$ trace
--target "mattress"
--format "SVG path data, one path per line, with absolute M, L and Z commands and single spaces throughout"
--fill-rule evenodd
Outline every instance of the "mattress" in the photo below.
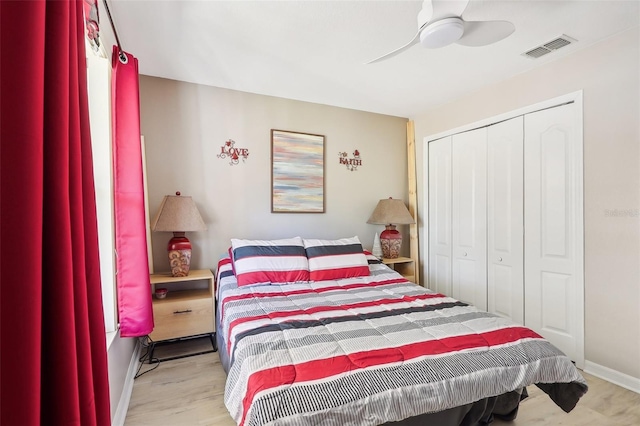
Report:
M 490 421 L 494 411 L 507 415 L 515 413 L 524 387 L 537 383 L 564 411 L 570 411 L 587 389 L 587 384 L 568 357 L 532 330 L 409 282 L 385 265 L 375 262 L 369 265 L 371 276 L 305 283 L 238 286 L 229 259 L 220 260 L 217 273 L 217 335 L 220 358 L 228 374 L 225 391 L 225 404 L 238 425 L 381 425 L 447 415 L 436 424 L 473 424 Z

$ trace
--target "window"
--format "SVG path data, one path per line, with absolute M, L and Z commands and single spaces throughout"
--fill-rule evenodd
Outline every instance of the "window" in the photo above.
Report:
M 102 47 L 95 49 L 87 41 L 87 76 L 90 124 L 92 144 L 98 230 L 102 291 L 106 333 L 117 331 L 118 323 L 115 272 L 116 274 L 113 208 L 113 189 L 111 147 L 111 68 L 109 59 Z

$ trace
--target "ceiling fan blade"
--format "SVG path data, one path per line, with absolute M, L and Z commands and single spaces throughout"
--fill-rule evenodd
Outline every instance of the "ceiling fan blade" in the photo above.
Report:
M 467 6 L 469 2 L 469 0 L 425 0 L 425 2 L 430 1 L 432 4 L 433 12 L 431 17 L 431 21 L 437 21 L 445 18 L 452 17 L 460 17 L 463 13 Z
M 417 18 L 419 28 L 424 28 L 428 23 L 451 17 L 460 17 L 466 8 L 470 0 L 424 0 L 422 7 Z
M 455 42 L 458 44 L 471 47 L 476 47 L 485 46 L 497 42 L 506 38 L 514 32 L 515 28 L 514 24 L 508 21 L 464 21 L 464 33 L 460 39 Z
M 398 54 L 419 42 L 420 31 L 418 31 L 411 41 L 410 41 L 401 47 L 366 63 L 366 64 L 370 64 L 382 61 L 390 58 Z

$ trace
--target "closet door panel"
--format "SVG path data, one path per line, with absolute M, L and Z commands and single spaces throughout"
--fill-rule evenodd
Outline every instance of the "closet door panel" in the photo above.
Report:
M 488 127 L 487 150 L 487 193 L 488 199 L 487 214 L 488 298 L 488 311 L 504 317 L 510 318 L 519 323 L 524 325 L 524 284 L 523 235 L 524 231 L 523 216 L 523 132 L 524 118 L 520 116 Z
M 452 164 L 451 155 L 451 136 L 428 143 L 429 155 L 429 220 L 428 234 L 429 250 L 428 287 L 435 291 L 447 295 L 452 296 L 451 277 L 451 192 L 452 188 L 451 169 Z
M 452 136 L 453 179 L 452 184 L 453 193 L 452 202 L 452 296 L 457 299 L 474 305 L 480 309 L 487 310 L 486 227 L 486 146 L 487 128 L 482 128 Z
M 570 104 L 529 114 L 525 118 L 525 199 L 525 324 L 549 340 L 580 365 L 583 361 L 581 351 L 583 336 L 583 326 L 577 319 L 582 317 L 583 294 L 582 290 L 583 270 L 582 203 L 582 170 L 581 166 L 582 150 L 581 138 L 578 137 L 579 123 L 576 105 Z

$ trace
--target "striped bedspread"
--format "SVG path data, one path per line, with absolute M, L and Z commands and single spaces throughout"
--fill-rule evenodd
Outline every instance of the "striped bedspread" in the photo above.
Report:
M 222 259 L 218 269 L 218 298 L 221 327 L 226 347 L 218 348 L 229 354 L 230 367 L 225 390 L 225 404 L 238 425 L 375 425 L 459 406 L 537 383 L 561 384 L 559 388 L 549 393 L 563 409 L 570 410 L 587 388 L 584 379 L 566 356 L 534 332 L 509 321 L 411 283 L 384 265 L 370 265 L 372 276 L 301 284 L 248 286 L 238 288 L 227 259 Z

